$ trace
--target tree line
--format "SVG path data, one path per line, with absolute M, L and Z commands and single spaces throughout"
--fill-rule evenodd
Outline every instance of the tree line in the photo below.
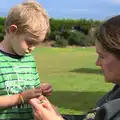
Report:
M 68 45 L 85 46 L 93 46 L 94 44 L 94 40 L 90 35 L 90 34 L 94 28 L 94 27 L 99 25 L 103 21 L 88 19 L 90 20 L 84 19 L 58 19 L 50 18 L 50 32 L 46 40 L 49 41 L 53 41 L 52 44 L 52 46 L 57 47 L 64 47 Z M 5 18 L 1 17 L 0 18 L 0 40 L 4 39 L 3 38 L 3 36 L 5 32 L 4 33 L 4 28 Z

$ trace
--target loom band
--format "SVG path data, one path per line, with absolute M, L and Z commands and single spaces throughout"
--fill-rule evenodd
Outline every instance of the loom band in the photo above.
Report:
M 19 97 L 23 105 L 25 103 L 25 99 L 24 101 L 23 94 L 21 93 L 20 92 Z

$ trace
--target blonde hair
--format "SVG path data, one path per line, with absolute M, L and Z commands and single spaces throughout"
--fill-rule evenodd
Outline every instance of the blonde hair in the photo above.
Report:
M 9 27 L 12 25 L 16 25 L 18 28 L 17 34 L 18 32 L 18 34 L 25 33 L 30 33 L 34 35 L 35 36 L 39 36 L 44 32 L 48 33 L 50 28 L 49 27 L 49 18 L 44 8 L 37 2 L 32 0 L 33 1 L 27 1 L 23 3 L 17 5 L 10 9 L 10 10 L 6 19 L 5 26 L 5 30 L 7 34 L 9 31 Z
M 95 36 L 97 39 L 102 45 L 106 50 L 114 54 L 115 56 L 120 57 L 120 15 L 116 15 L 118 16 L 115 16 L 111 18 L 106 21 L 101 25 L 100 26 L 96 31 L 95 34 Z

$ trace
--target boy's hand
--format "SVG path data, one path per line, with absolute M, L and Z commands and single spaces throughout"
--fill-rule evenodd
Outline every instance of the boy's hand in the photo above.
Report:
M 52 85 L 51 85 L 47 83 L 41 83 L 40 87 L 42 91 L 42 94 L 45 96 L 50 96 L 52 94 L 53 88 L 52 90 Z
M 42 91 L 41 87 L 36 87 L 38 88 L 29 89 L 31 90 L 24 90 L 26 91 L 22 92 L 22 96 L 26 104 L 30 99 L 39 97 L 42 93 Z

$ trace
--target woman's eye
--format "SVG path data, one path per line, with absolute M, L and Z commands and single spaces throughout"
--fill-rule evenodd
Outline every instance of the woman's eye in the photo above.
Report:
M 104 59 L 104 56 L 99 55 L 99 58 Z

